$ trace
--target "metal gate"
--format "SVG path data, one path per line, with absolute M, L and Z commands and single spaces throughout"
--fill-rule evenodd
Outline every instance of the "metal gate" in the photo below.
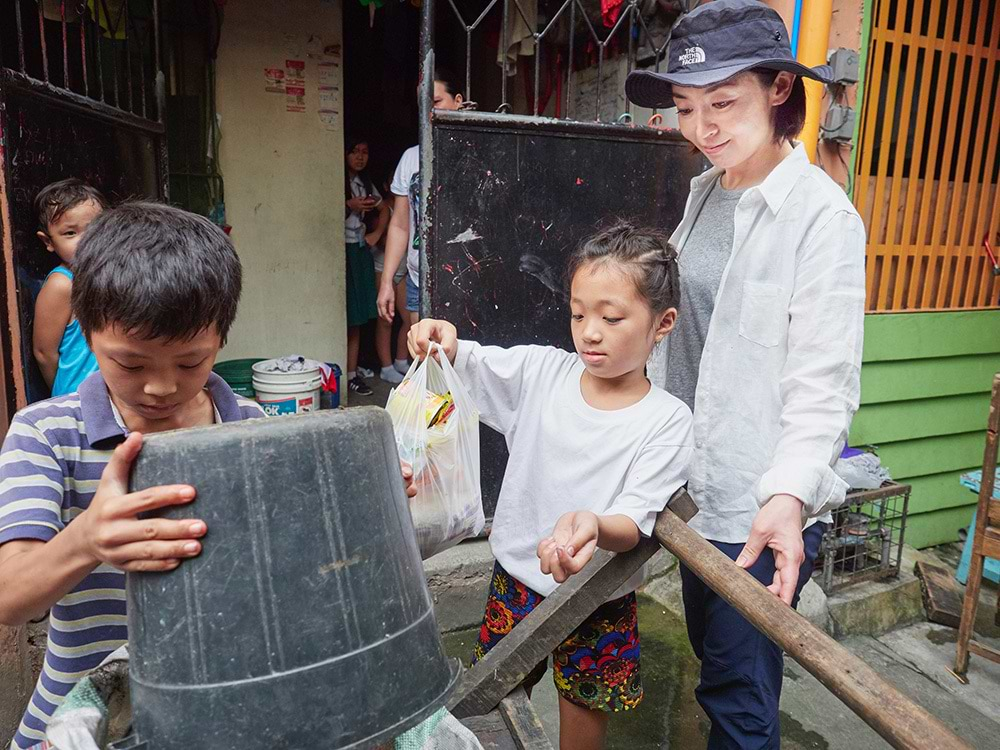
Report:
M 534 343 L 572 348 L 562 273 L 568 253 L 598 226 L 619 217 L 672 230 L 681 219 L 690 181 L 706 164 L 677 133 L 643 125 L 653 113 L 643 113 L 638 128 L 629 121 L 640 118 L 623 99 L 623 75 L 639 64 L 657 66 L 663 59 L 675 14 L 666 23 L 652 3 L 625 0 L 600 35 L 588 14 L 600 5 L 574 0 L 535 3 L 524 0 L 485 0 L 472 21 L 467 23 L 453 0 L 440 11 L 455 14 L 464 33 L 466 97 L 478 99 L 486 74 L 468 61 L 477 53 L 472 38 L 494 12 L 500 21 L 500 49 L 508 49 L 507 29 L 515 28 L 510 19 L 517 13 L 526 47 L 518 77 L 510 77 L 510 64 L 503 56 L 494 68 L 502 79 L 492 88 L 496 112 L 430 112 L 430 77 L 425 75 L 421 100 L 421 183 L 422 315 L 452 320 L 464 338 L 505 346 Z M 482 484 L 487 516 L 492 516 L 506 463 L 506 447 L 501 436 L 484 427 L 482 437 Z M 435 0 L 425 0 L 422 45 L 423 71 L 434 69 Z M 552 63 L 565 87 L 541 84 L 543 69 Z M 547 109 L 579 119 L 536 116 Z M 524 84 L 524 96 L 518 99 L 512 82 Z M 559 41 L 553 41 L 560 23 L 564 24 Z M 542 18 L 546 6 L 553 14 Z
M 37 222 L 31 202 L 40 188 L 53 181 L 73 176 L 89 180 L 114 200 L 135 197 L 165 197 L 166 148 L 162 106 L 164 81 L 159 62 L 159 9 L 157 0 L 13 0 L 0 7 L 0 227 L 2 231 L 6 324 L 2 328 L 3 367 L 1 411 L 4 427 L 15 409 L 48 395 L 32 355 L 31 332 L 35 297 L 55 261 L 36 238 Z
M 872 12 L 871 41 L 865 83 L 862 125 L 858 150 L 855 201 L 868 229 L 867 278 L 867 309 L 874 312 L 910 310 L 980 309 L 1000 306 L 1000 281 L 990 254 L 1000 241 L 1000 88 L 1000 2 L 996 0 L 875 0 Z

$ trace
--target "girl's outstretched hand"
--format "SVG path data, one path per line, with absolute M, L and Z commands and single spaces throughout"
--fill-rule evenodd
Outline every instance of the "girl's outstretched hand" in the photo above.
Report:
M 457 351 L 457 330 L 453 324 L 443 320 L 425 319 L 412 326 L 409 332 L 407 341 L 410 354 L 416 359 L 422 360 L 426 358 L 432 343 L 439 343 L 450 362 L 454 364 Z
M 552 535 L 541 540 L 537 548 L 541 572 L 547 574 L 551 574 L 557 583 L 563 583 L 571 576 L 579 572 L 592 558 L 597 546 L 599 531 L 599 521 L 597 515 L 589 511 L 576 511 L 563 514 L 556 523 Z

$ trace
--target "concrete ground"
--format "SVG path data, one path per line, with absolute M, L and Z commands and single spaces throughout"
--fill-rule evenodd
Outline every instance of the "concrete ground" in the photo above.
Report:
M 346 393 L 346 406 L 359 406 L 372 405 L 381 407 L 385 406 L 390 391 L 394 386 L 383 380 L 376 373 L 375 377 L 367 379 L 365 381 L 373 391 L 373 396 L 363 396 L 350 392 Z M 343 383 L 344 390 L 347 391 L 346 379 Z
M 956 629 L 913 619 L 915 580 L 903 574 L 897 582 L 867 585 L 868 596 L 861 598 L 856 591 L 826 598 L 817 587 L 811 592 L 812 621 L 835 631 L 848 624 L 858 629 L 839 638 L 840 642 L 923 707 L 941 719 L 975 748 L 1000 748 L 1000 666 L 973 655 L 968 673 L 970 684 L 962 685 L 948 670 L 954 666 Z M 661 559 L 655 572 L 658 576 L 640 598 L 640 628 L 643 640 L 644 703 L 635 711 L 615 717 L 609 735 L 608 750 L 692 749 L 705 746 L 709 723 L 693 696 L 700 666 L 688 644 L 671 559 Z M 788 750 L 865 750 L 890 746 L 792 659 L 787 658 L 781 706 L 782 746 Z M 439 617 L 448 651 L 467 662 L 478 631 L 474 625 L 482 613 L 487 571 L 492 559 L 484 542 L 462 544 L 425 564 Z M 555 742 L 559 736 L 557 699 L 550 672 L 535 689 L 532 698 L 548 735 Z M 997 588 L 987 583 L 983 589 L 976 629 L 979 639 L 1000 649 L 1000 630 L 995 623 Z M 900 626 L 885 632 L 872 628 L 872 619 L 893 628 L 886 612 L 896 610 Z M 838 609 L 855 612 L 873 610 L 879 617 L 841 618 Z M 953 548 L 942 549 L 938 563 L 955 558 Z M 912 569 L 913 557 L 922 554 L 910 552 L 903 566 Z

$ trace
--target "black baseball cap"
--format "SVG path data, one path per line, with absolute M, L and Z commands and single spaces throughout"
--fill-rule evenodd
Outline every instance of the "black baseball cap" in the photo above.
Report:
M 809 67 L 797 61 L 792 55 L 785 25 L 778 13 L 758 0 L 714 0 L 698 7 L 677 23 L 668 46 L 666 72 L 658 73 L 646 70 L 632 72 L 626 79 L 625 89 L 627 97 L 636 105 L 648 108 L 662 108 L 674 106 L 671 86 L 709 87 L 750 69 L 763 68 L 789 72 L 826 83 L 832 81 L 832 72 L 828 65 Z

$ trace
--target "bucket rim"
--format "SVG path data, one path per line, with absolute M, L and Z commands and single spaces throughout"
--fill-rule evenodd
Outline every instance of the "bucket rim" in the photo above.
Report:
M 278 358 L 262 359 L 250 366 L 254 376 L 261 375 L 276 377 L 301 376 L 322 372 L 322 363 L 316 360 L 308 359 L 305 360 L 306 368 L 295 372 L 287 372 L 267 371 L 262 369 L 263 366 L 273 362 L 276 362 Z

